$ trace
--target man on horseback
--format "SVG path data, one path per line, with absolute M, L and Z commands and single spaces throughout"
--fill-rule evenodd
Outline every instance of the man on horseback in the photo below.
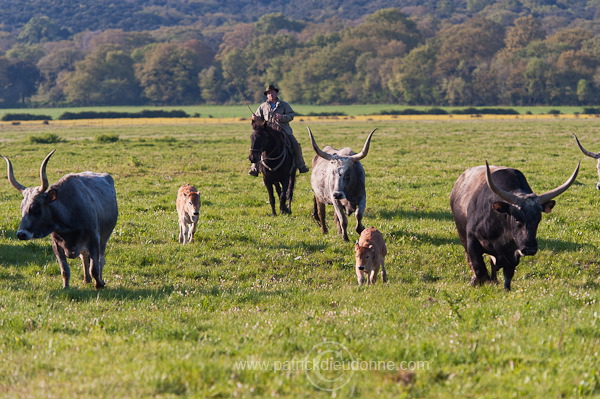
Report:
M 291 147 L 296 165 L 300 173 L 305 173 L 309 171 L 303 159 L 301 146 L 293 135 L 289 122 L 293 120 L 295 113 L 288 103 L 279 99 L 278 96 L 279 89 L 272 85 L 268 85 L 263 94 L 267 97 L 267 101 L 260 105 L 252 119 L 261 118 L 277 129 L 283 131 L 286 135 Z M 248 173 L 249 175 L 257 177 L 259 173 L 258 168 L 256 163 L 252 163 L 251 167 Z

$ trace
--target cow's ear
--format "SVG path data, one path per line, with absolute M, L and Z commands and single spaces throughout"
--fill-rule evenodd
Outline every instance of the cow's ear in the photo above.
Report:
M 507 213 L 509 210 L 510 206 L 508 203 L 499 201 L 498 202 L 494 202 L 492 205 L 492 208 L 496 211 L 500 213 Z
M 542 203 L 543 212 L 548 213 L 550 213 L 556 203 L 554 200 L 551 200 L 547 202 L 543 204 Z
M 51 189 L 46 192 L 46 198 L 48 203 L 55 201 L 57 197 L 57 190 L 55 189 Z

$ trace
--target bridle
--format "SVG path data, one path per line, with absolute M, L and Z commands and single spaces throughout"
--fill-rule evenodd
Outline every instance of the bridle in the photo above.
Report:
M 286 143 L 282 141 L 281 145 L 282 149 L 280 154 L 276 156 L 269 156 L 277 150 L 277 145 L 270 153 L 263 157 L 262 154 L 260 161 L 261 165 L 271 172 L 277 171 L 284 163 L 287 157 L 287 152 Z M 263 152 L 262 148 L 268 143 L 269 137 L 271 134 L 265 129 L 263 134 L 266 134 L 266 139 L 262 144 L 261 148 L 250 148 L 250 152 L 257 155 L 262 152 Z M 266 162 L 274 162 L 279 161 L 275 167 L 268 166 Z

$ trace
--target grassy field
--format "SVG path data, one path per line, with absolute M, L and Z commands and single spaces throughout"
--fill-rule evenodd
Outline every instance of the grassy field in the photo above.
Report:
M 136 126 L 99 128 L 5 127 L 0 132 L 0 153 L 11 158 L 18 181 L 27 186 L 39 185 L 39 163 L 50 150 L 57 149 L 47 168 L 50 183 L 69 172 L 88 170 L 109 172 L 115 177 L 120 211 L 119 221 L 108 246 L 104 276 L 108 287 L 100 292 L 83 283 L 81 267 L 72 261 L 71 289 L 64 290 L 49 238 L 26 242 L 15 239 L 20 220 L 20 194 L 3 178 L 0 188 L 0 397 L 11 397 L 365 397 L 426 398 L 437 397 L 583 397 L 600 395 L 599 359 L 600 343 L 600 220 L 595 161 L 580 154 L 570 132 L 575 132 L 587 149 L 600 152 L 597 121 L 548 119 L 540 121 L 434 121 L 363 123 L 315 123 L 310 126 L 320 146 L 361 148 L 370 129 L 377 127 L 368 156 L 362 161 L 367 175 L 367 208 L 364 225 L 377 227 L 386 238 L 388 283 L 359 288 L 353 271 L 353 231 L 347 244 L 334 231 L 332 210 L 328 208 L 330 233 L 325 236 L 311 219 L 312 200 L 309 175 L 299 175 L 291 215 L 272 217 L 262 181 L 248 176 L 249 125 Z M 539 253 L 520 262 L 513 281 L 513 291 L 505 292 L 500 284 L 471 288 L 470 274 L 449 210 L 448 199 L 453 183 L 464 169 L 486 161 L 523 170 L 534 191 L 541 193 L 564 182 L 581 159 L 582 167 L 576 183 L 558 199 L 553 212 L 544 216 L 538 231 Z M 194 243 L 184 246 L 177 243 L 176 191 L 184 183 L 194 184 L 202 192 L 201 220 Z M 292 123 L 308 161 L 312 157 L 305 122 Z M 29 139 L 50 133 L 61 136 L 63 143 L 35 144 Z M 120 141 L 105 144 L 96 137 L 119 135 Z
M 34 108 L 12 109 L 0 109 L 0 119 L 6 114 L 27 114 L 46 115 L 55 120 L 66 111 L 72 112 L 93 111 L 138 112 L 145 110 L 183 110 L 191 116 L 198 116 L 204 118 L 238 118 L 247 117 L 251 114 L 247 105 L 198 105 L 196 106 L 127 106 L 103 107 L 57 108 Z M 349 116 L 372 115 L 381 113 L 381 111 L 401 110 L 406 108 L 428 110 L 433 107 L 426 106 L 401 106 L 393 104 L 341 105 L 310 105 L 294 104 L 293 107 L 296 112 L 303 115 L 308 115 L 312 113 L 342 113 Z M 557 110 L 564 114 L 583 113 L 583 107 L 569 106 L 562 107 L 540 106 L 530 107 L 498 107 L 502 108 L 511 108 L 523 115 L 530 113 L 535 115 L 540 114 L 547 114 L 551 111 Z M 439 107 L 449 111 L 466 108 L 464 107 Z M 252 111 L 256 110 L 259 104 L 250 104 L 249 106 Z

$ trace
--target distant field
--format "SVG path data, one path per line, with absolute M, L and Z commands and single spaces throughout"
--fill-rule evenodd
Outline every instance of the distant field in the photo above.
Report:
M 108 246 L 104 272 L 107 288 L 99 292 L 82 282 L 83 272 L 76 261 L 72 261 L 71 289 L 63 290 L 59 269 L 48 238 L 26 242 L 17 240 L 21 195 L 2 177 L 0 188 L 0 397 L 198 398 L 213 397 L 375 398 L 538 397 L 600 397 L 600 225 L 596 162 L 580 154 L 570 133 L 574 132 L 589 150 L 600 151 L 598 123 L 593 119 L 494 120 L 473 119 L 436 121 L 292 122 L 308 162 L 312 157 L 306 127 L 310 126 L 320 146 L 361 148 L 371 128 L 377 127 L 368 156 L 362 161 L 367 174 L 367 207 L 364 223 L 382 230 L 388 246 L 388 283 L 357 287 L 353 266 L 354 222 L 348 244 L 335 233 L 331 207 L 327 209 L 330 233 L 324 236 L 311 218 L 312 200 L 309 175 L 299 175 L 291 215 L 272 217 L 262 180 L 247 176 L 250 132 L 246 124 L 215 124 L 45 128 L 7 125 L 0 128 L 0 153 L 11 158 L 18 181 L 27 186 L 39 185 L 39 163 L 50 150 L 57 149 L 47 168 L 51 184 L 67 173 L 86 170 L 109 172 L 115 178 L 120 211 L 119 221 Z M 485 162 L 519 168 L 538 194 L 564 182 L 581 160 L 581 171 L 575 184 L 558 198 L 552 213 L 544 215 L 538 231 L 540 252 L 523 260 L 516 270 L 512 293 L 499 286 L 470 287 L 470 273 L 449 210 L 449 192 L 462 170 Z M 198 186 L 203 198 L 196 243 L 184 246 L 177 243 L 176 191 L 184 182 Z M 54 133 L 63 141 L 44 145 L 35 141 Z M 119 140 L 105 143 L 100 138 L 108 136 Z
M 10 109 L 0 109 L 0 119 L 4 115 L 10 113 L 26 113 L 47 115 L 55 119 L 65 112 L 98 111 L 137 112 L 145 109 L 156 110 L 183 110 L 192 116 L 198 115 L 204 118 L 217 118 L 246 117 L 250 116 L 250 111 L 246 105 L 215 106 L 207 105 L 193 106 L 156 107 L 152 106 L 128 107 L 90 107 L 56 108 Z M 379 114 L 381 111 L 400 110 L 408 108 L 424 110 L 430 109 L 433 107 L 403 106 L 389 104 L 367 105 L 328 105 L 324 106 L 292 104 L 295 111 L 304 115 L 312 113 L 325 113 L 340 112 L 350 116 Z M 542 107 L 496 107 L 514 109 L 520 113 L 545 114 L 552 110 L 560 110 L 562 114 L 582 113 L 583 107 L 556 107 L 544 106 Z M 439 107 L 449 111 L 466 107 Z M 249 105 L 252 111 L 257 110 L 258 104 Z

